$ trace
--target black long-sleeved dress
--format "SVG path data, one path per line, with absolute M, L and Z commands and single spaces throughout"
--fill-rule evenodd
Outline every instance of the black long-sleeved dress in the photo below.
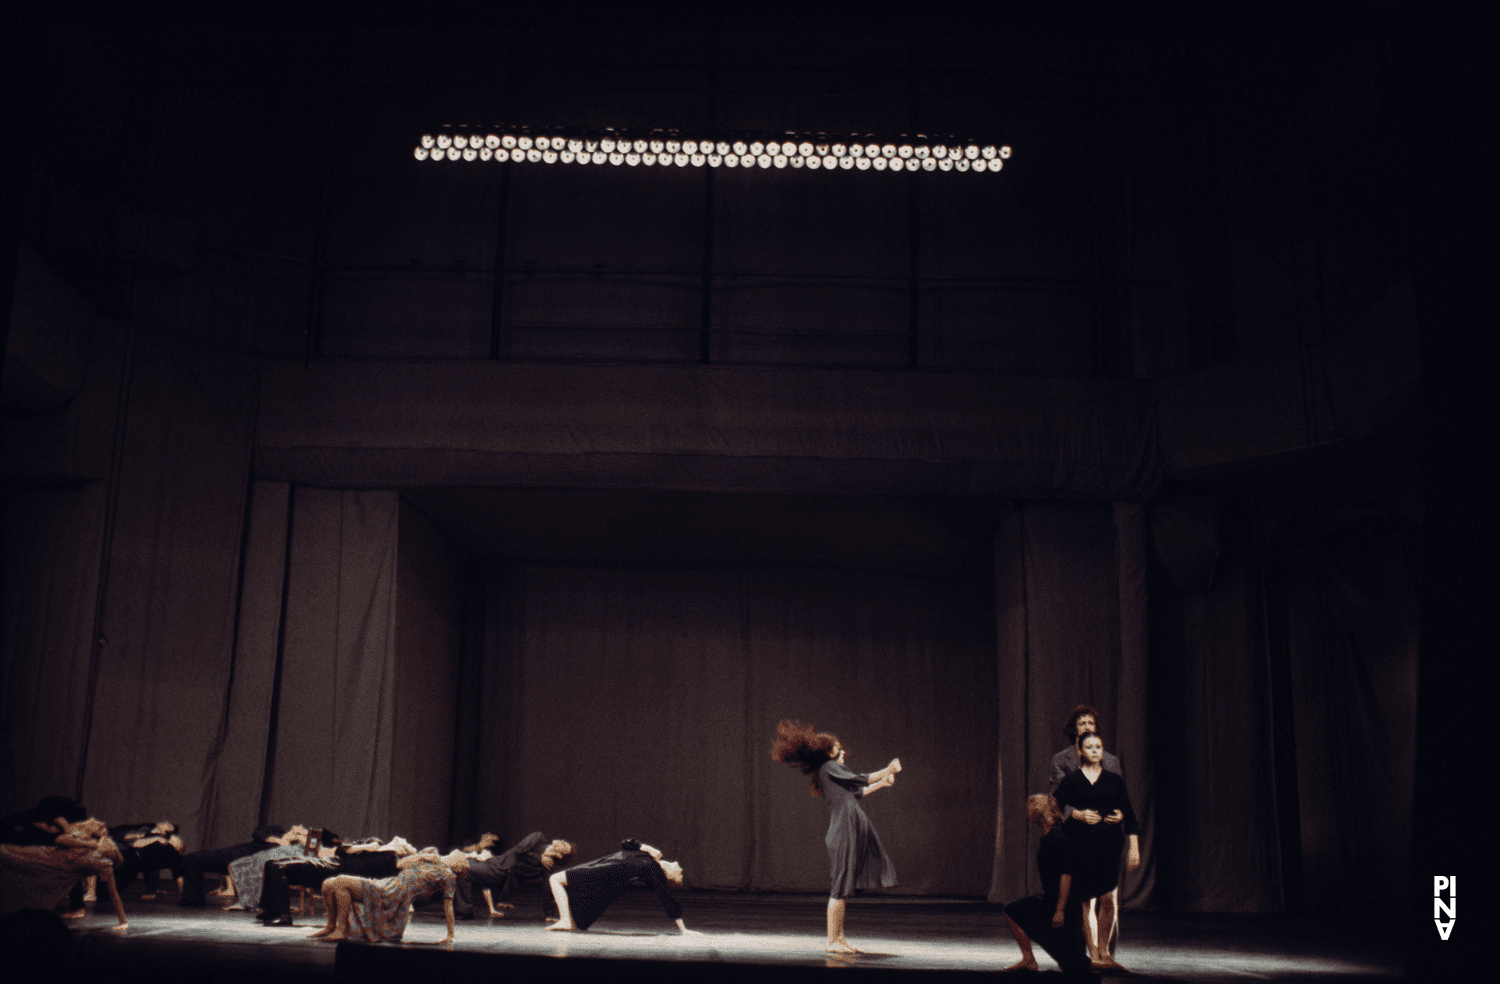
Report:
M 653 856 L 641 850 L 627 848 L 602 858 L 566 869 L 566 891 L 573 921 L 579 929 L 588 929 L 618 897 L 632 880 L 639 879 L 654 889 L 668 917 L 674 920 L 681 918 L 683 910 L 670 893 L 665 873 Z
M 857 774 L 838 761 L 830 759 L 819 768 L 819 786 L 829 810 L 829 826 L 824 839 L 830 862 L 831 883 L 830 898 L 846 898 L 861 890 L 892 887 L 898 883 L 895 868 L 885 853 L 875 829 L 858 802 L 869 783 L 869 774 Z
M 1122 823 L 1087 824 L 1073 816 L 1065 822 L 1063 829 L 1074 849 L 1077 867 L 1074 884 L 1080 898 L 1095 898 L 1116 888 L 1119 879 L 1120 857 L 1127 835 L 1138 834 L 1139 828 L 1123 777 L 1103 769 L 1094 783 L 1080 770 L 1067 775 L 1058 786 L 1055 797 L 1060 808 L 1070 807 L 1074 810 L 1094 810 L 1104 817 L 1119 809 L 1125 818 Z

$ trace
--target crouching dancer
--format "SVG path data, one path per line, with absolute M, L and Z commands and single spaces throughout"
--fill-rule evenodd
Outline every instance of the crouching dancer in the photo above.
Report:
M 1022 959 L 1005 970 L 1010 971 L 1034 971 L 1039 968 L 1031 946 L 1033 941 L 1057 962 L 1066 975 L 1089 974 L 1091 969 L 1083 933 L 1083 896 L 1073 889 L 1075 866 L 1072 848 L 1062 828 L 1062 815 L 1057 803 L 1050 795 L 1038 794 L 1028 797 L 1027 820 L 1040 826 L 1043 835 L 1038 848 L 1037 861 L 1043 893 L 1007 903 L 1004 912 L 1011 931 L 1022 951 Z
M 667 886 L 680 887 L 683 879 L 681 864 L 662 860 L 662 852 L 635 839 L 626 839 L 618 852 L 550 875 L 549 883 L 560 914 L 558 921 L 547 928 L 560 931 L 587 930 L 618 897 L 632 880 L 639 879 L 654 889 L 665 911 L 684 935 L 701 935 L 685 927 L 681 907 L 671 895 Z

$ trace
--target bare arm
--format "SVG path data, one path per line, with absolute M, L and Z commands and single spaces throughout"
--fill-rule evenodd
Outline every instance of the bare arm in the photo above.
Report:
M 1141 860 L 1139 845 L 1139 838 L 1137 834 L 1130 834 L 1128 837 L 1126 864 L 1127 871 L 1134 871 L 1140 866 Z
M 899 758 L 894 758 L 886 767 L 873 773 L 871 773 L 869 777 L 872 783 L 900 772 L 902 768 Z
M 454 906 L 452 897 L 445 897 L 444 902 L 444 911 L 447 933 L 445 938 L 439 942 L 443 943 L 452 943 L 455 938 L 455 917 Z
M 867 785 L 863 790 L 861 795 L 867 797 L 877 790 L 893 785 L 895 780 L 893 775 L 887 774 L 881 778 Z
M 114 928 L 116 932 L 124 932 L 127 928 L 127 921 L 122 901 L 119 895 L 112 868 L 106 868 L 100 871 L 99 878 L 105 885 L 109 893 L 113 907 L 119 921 L 118 926 Z
M 1055 911 L 1052 918 L 1052 928 L 1061 928 L 1065 920 L 1065 907 L 1071 888 L 1071 875 L 1065 873 L 1061 877 L 1060 881 L 1058 899 Z

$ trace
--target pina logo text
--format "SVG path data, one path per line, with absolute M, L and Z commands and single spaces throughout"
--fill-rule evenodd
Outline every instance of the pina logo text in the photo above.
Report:
M 1434 876 L 1434 921 L 1442 940 L 1448 940 L 1456 921 L 1456 876 Z

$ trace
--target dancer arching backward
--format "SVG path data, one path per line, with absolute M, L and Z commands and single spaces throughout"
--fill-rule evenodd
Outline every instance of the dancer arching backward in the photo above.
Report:
M 640 879 L 654 889 L 665 911 L 684 935 L 700 935 L 684 926 L 681 907 L 670 894 L 668 886 L 680 887 L 683 881 L 681 864 L 662 860 L 662 852 L 635 839 L 627 839 L 621 843 L 621 850 L 610 855 L 551 874 L 549 883 L 559 911 L 559 920 L 546 929 L 562 931 L 586 930 L 596 921 L 632 880 Z
M 447 933 L 440 943 L 453 943 L 455 931 L 453 902 L 457 878 L 467 875 L 469 859 L 459 850 L 440 857 L 434 850 L 407 856 L 397 862 L 398 874 L 393 877 L 370 879 L 340 874 L 324 881 L 322 888 L 329 925 L 310 936 L 333 941 L 347 939 L 360 942 L 400 942 L 408 922 L 411 902 L 418 895 L 442 892 Z
M 1139 829 L 1123 777 L 1103 768 L 1104 745 L 1099 735 L 1090 732 L 1079 736 L 1077 743 L 1081 768 L 1063 779 L 1056 790 L 1055 799 L 1060 809 L 1073 808 L 1063 828 L 1074 849 L 1078 872 L 1073 881 L 1073 889 L 1081 899 L 1103 898 L 1118 885 L 1120 856 L 1128 841 L 1126 868 L 1132 872 L 1140 866 Z M 1117 914 L 1113 906 L 1099 905 L 1097 934 L 1088 940 L 1092 965 L 1096 969 L 1120 969 L 1108 948 Z
M 882 848 L 877 833 L 858 802 L 859 798 L 895 783 L 895 774 L 901 771 L 900 759 L 893 759 L 884 769 L 868 774 L 858 774 L 844 766 L 845 750 L 834 735 L 815 732 L 812 726 L 789 720 L 780 721 L 771 755 L 773 760 L 797 767 L 810 776 L 811 794 L 826 799 L 830 822 L 824 842 L 829 856 L 832 883 L 827 911 L 827 949 L 832 952 L 859 953 L 844 937 L 845 899 L 865 889 L 888 888 L 898 884 L 895 869 Z

